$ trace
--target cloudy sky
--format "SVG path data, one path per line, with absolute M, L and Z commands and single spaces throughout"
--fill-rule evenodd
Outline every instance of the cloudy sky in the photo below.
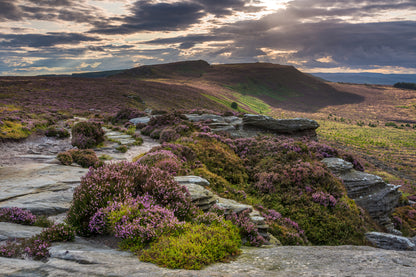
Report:
M 0 0 L 0 75 L 30 75 L 96 71 L 129 68 L 142 65 L 202 59 L 212 63 L 268 62 L 293 65 L 305 72 L 347 72 L 416 73 L 416 0 L 190 0 L 184 1 L 162 0 Z

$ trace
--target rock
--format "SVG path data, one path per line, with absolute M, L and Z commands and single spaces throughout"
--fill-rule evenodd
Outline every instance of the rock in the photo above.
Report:
M 186 183 L 181 185 L 186 186 L 191 196 L 192 202 L 198 207 L 202 210 L 205 211 L 209 210 L 216 202 L 216 198 L 215 198 L 213 193 L 212 192 L 197 184 L 191 183 Z
M 32 226 L 17 224 L 4 222 L 0 222 L 0 241 L 10 239 L 20 239 L 29 238 L 40 233 L 43 229 L 40 227 Z
M 239 202 L 233 200 L 220 197 L 217 196 L 217 201 L 216 205 L 221 208 L 225 210 L 225 214 L 227 215 L 233 213 L 240 213 L 246 210 L 248 210 L 251 212 L 253 211 L 253 207 L 249 205 L 238 203 Z
M 51 215 L 64 212 L 69 208 L 69 204 L 72 199 L 73 189 L 79 184 L 81 177 L 89 170 L 78 167 L 37 163 L 29 163 L 27 164 L 0 168 L 0 207 L 17 207 L 30 210 L 32 212 L 39 215 Z
M 193 122 L 210 121 L 218 123 L 219 122 L 225 122 L 225 120 L 223 116 L 212 114 L 201 114 L 203 115 L 195 114 L 184 114 L 184 117 L 188 120 Z
M 149 122 L 151 118 L 149 117 L 138 117 L 140 118 L 135 118 L 128 120 L 132 123 L 136 125 L 136 124 L 140 123 L 144 124 L 148 124 L 148 122 Z
M 210 185 L 210 183 L 205 179 L 199 176 L 187 175 L 189 176 L 178 176 L 174 177 L 175 181 L 182 185 L 191 183 L 194 184 L 200 185 L 204 187 L 206 187 Z
M 405 237 L 395 235 L 386 233 L 375 232 L 371 232 L 365 234 L 367 240 L 377 247 L 388 250 L 409 250 L 416 251 L 416 246 L 414 242 L 410 239 Z
M 297 276 L 366 276 L 389 277 L 394 276 L 403 277 L 414 276 L 416 268 L 416 252 L 386 250 L 365 246 L 277 246 L 257 248 L 253 247 L 242 247 L 242 254 L 232 261 L 225 263 L 216 263 L 199 270 L 173 270 L 160 267 L 150 263 L 145 263 L 138 260 L 137 256 L 127 252 L 112 249 L 93 241 L 78 239 L 74 242 L 54 244 L 51 249 L 51 258 L 47 262 L 17 259 L 11 259 L 0 257 L 1 276 L 67 276 L 71 277 L 80 276 L 102 277 L 111 276 L 130 276 L 134 277 L 157 276 L 218 277 L 222 276 L 235 277 L 274 277 Z
M 353 169 L 353 164 L 342 159 L 338 158 L 326 158 L 321 161 L 328 167 L 328 169 L 331 171 L 335 174 L 338 175 L 349 171 Z
M 314 120 L 302 118 L 286 119 L 274 119 L 274 118 L 262 115 L 245 114 L 243 118 L 243 130 L 257 129 L 278 134 L 288 134 L 297 136 L 301 136 L 305 135 L 309 136 L 316 137 L 315 131 L 320 125 Z
M 212 114 L 185 114 L 184 117 L 190 121 L 195 122 L 206 122 L 213 132 L 226 132 L 235 137 L 252 137 L 257 135 L 260 133 L 269 133 L 299 137 L 303 136 L 307 136 L 312 138 L 316 138 L 316 134 L 315 129 L 319 127 L 319 124 L 314 120 L 298 118 L 292 119 L 274 119 L 269 116 L 248 114 L 244 115 L 243 119 L 235 116 L 230 116 L 224 117 Z
M 341 159 L 337 158 L 327 158 L 322 160 L 332 172 L 340 178 L 345 186 L 349 197 L 355 200 L 358 205 L 367 210 L 372 218 L 392 232 L 396 232 L 392 226 L 390 216 L 393 210 L 399 203 L 402 192 L 398 191 L 399 186 L 387 184 L 383 181 L 381 177 L 363 172 L 354 170 L 352 164 Z

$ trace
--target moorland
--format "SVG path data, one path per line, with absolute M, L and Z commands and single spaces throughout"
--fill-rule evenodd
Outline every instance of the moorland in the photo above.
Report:
M 365 244 L 364 233 L 371 230 L 383 230 L 348 198 L 341 183 L 319 162 L 324 156 L 345 157 L 346 153 L 354 157 L 354 161 L 368 172 L 381 176 L 389 183 L 400 185 L 407 205 L 416 199 L 416 173 L 413 168 L 416 163 L 416 92 L 387 86 L 330 83 L 301 72 L 290 66 L 258 63 L 250 64 L 210 65 L 202 60 L 140 67 L 96 78 L 47 76 L 29 77 L 0 77 L 0 140 L 4 142 L 23 140 L 75 116 L 81 117 L 132 133 L 141 129 L 141 133 L 159 139 L 164 144 L 135 159 L 142 164 L 138 167 L 130 163 L 95 166 L 77 189 L 67 220 L 79 235 L 99 234 L 105 217 L 124 240 L 124 248 L 134 251 L 165 232 L 157 233 L 150 239 L 132 239 L 119 230 L 125 227 L 119 219 L 133 209 L 145 210 L 152 223 L 159 213 L 160 226 L 154 229 L 169 229 L 186 235 L 212 232 L 228 237 L 230 243 L 226 252 L 231 256 L 239 254 L 237 232 L 246 237 L 246 243 L 259 246 L 264 243 L 245 218 L 236 215 L 226 218 L 235 224 L 224 223 L 220 213 L 200 216 L 172 183 L 171 175 L 192 174 L 202 176 L 210 181 L 212 190 L 223 196 L 256 206 L 267 220 L 273 235 L 285 245 L 320 245 Z M 263 114 L 278 118 L 304 117 L 316 120 L 320 125 L 317 132 L 319 142 L 267 137 L 235 140 L 210 133 L 206 126 L 184 122 L 180 114 L 202 112 L 239 116 L 245 113 Z M 416 233 L 411 205 L 395 213 L 394 223 L 411 237 Z M 159 240 L 141 254 L 143 259 L 157 263 L 158 256 L 169 243 L 169 237 Z M 142 126 L 123 126 L 130 118 L 147 115 L 151 109 L 153 114 L 163 114 Z M 108 178 L 119 181 L 115 187 L 107 188 Z M 92 191 L 99 191 L 106 197 L 103 203 Z M 179 227 L 179 221 L 187 221 L 186 227 Z M 209 227 L 202 227 L 203 222 L 211 222 Z M 157 191 L 167 192 L 165 199 Z M 166 259 L 158 262 L 166 266 Z M 190 217 L 199 217 L 196 223 Z M 125 195 L 136 196 L 133 200 Z M 125 179 L 120 172 L 126 172 Z M 226 255 L 216 260 L 226 259 Z M 130 188 L 131 183 L 138 185 Z

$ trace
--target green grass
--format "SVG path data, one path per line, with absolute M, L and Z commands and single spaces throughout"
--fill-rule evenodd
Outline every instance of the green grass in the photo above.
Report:
M 409 150 L 416 150 L 416 134 L 415 130 L 405 129 L 387 128 L 382 126 L 374 127 L 352 125 L 340 122 L 328 121 L 319 121 L 320 127 L 317 131 L 318 135 L 326 139 L 333 140 L 339 143 L 356 146 L 363 148 L 384 148 L 387 150 L 402 150 L 405 148 L 414 148 Z
M 224 106 L 232 108 L 231 107 L 231 103 L 235 101 L 228 99 L 219 98 L 211 95 L 205 94 L 201 94 L 204 96 L 209 99 L 218 103 Z M 239 104 L 237 110 L 237 111 L 247 113 L 251 113 L 251 111 L 249 111 L 240 107 L 240 103 L 237 104 Z
M 266 103 L 260 99 L 257 98 L 252 96 L 239 94 L 240 93 L 236 93 L 232 94 L 237 98 L 238 98 L 238 102 L 247 106 L 254 111 L 261 114 L 267 114 L 271 111 L 271 107 Z
M 262 83 L 257 82 L 250 79 L 243 83 L 239 83 L 232 85 L 224 86 L 227 88 L 235 91 L 244 95 L 259 96 L 268 96 L 274 99 L 279 101 L 283 101 L 290 97 L 301 96 L 296 92 L 283 86 L 279 87 L 278 89 L 274 89 Z

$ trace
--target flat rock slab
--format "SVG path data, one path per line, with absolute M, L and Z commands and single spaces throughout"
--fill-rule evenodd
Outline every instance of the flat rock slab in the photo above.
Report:
M 182 185 L 187 184 L 191 184 L 189 183 L 200 185 L 204 187 L 206 187 L 210 185 L 209 181 L 199 176 L 189 175 L 187 176 L 178 176 L 174 177 L 175 181 Z
M 0 222 L 0 241 L 8 239 L 16 239 L 29 238 L 41 232 L 43 228 L 40 227 L 24 225 L 5 222 Z M 1 268 L 1 261 L 0 263 L 0 270 Z
M 413 276 L 416 271 L 416 253 L 391 251 L 362 246 L 314 247 L 289 246 L 268 248 L 259 248 L 243 247 L 243 252 L 236 260 L 229 263 L 219 263 L 206 267 L 200 271 L 190 270 L 173 270 L 162 268 L 152 264 L 140 262 L 137 257 L 127 252 L 114 250 L 107 247 L 80 239 L 73 243 L 63 243 L 54 245 L 51 249 L 52 258 L 46 263 L 27 260 L 0 258 L 0 271 L 6 276 L 127 276 L 198 276 L 202 277 L 215 276 L 271 276 L 387 276 Z

